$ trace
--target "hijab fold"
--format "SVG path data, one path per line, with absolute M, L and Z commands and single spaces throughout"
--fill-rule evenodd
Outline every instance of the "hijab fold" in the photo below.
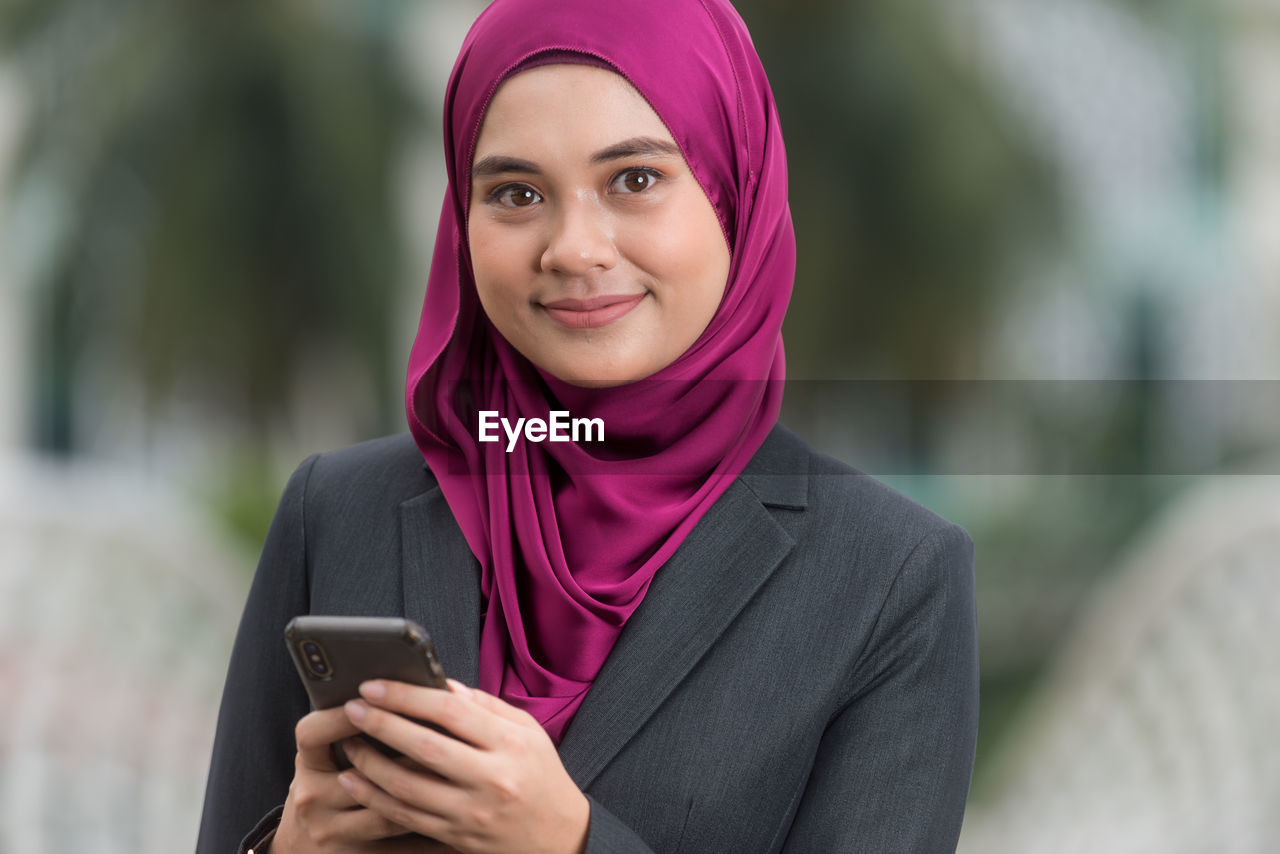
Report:
M 795 245 L 787 197 L 785 154 L 771 91 L 745 26 L 726 0 L 496 0 L 477 19 L 462 46 L 444 98 L 445 150 L 449 176 L 419 328 L 409 363 L 406 404 L 410 429 L 481 567 L 480 687 L 530 712 L 558 742 L 654 576 L 760 447 L 779 414 L 784 373 L 781 327 L 794 279 Z M 615 388 L 580 388 L 561 381 L 528 362 L 487 322 L 476 293 L 466 232 L 471 163 L 484 112 L 500 82 L 515 73 L 550 62 L 578 62 L 610 68 L 625 77 L 648 101 L 672 135 L 721 222 L 732 258 L 725 293 L 709 326 L 687 352 L 648 379 Z M 479 443 L 477 433 L 480 410 L 495 410 L 506 418 L 547 418 L 552 409 L 604 421 L 604 442 L 558 443 Z

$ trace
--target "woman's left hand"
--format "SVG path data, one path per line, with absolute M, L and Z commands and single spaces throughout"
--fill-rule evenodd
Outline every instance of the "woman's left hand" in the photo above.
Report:
M 450 680 L 450 691 L 376 679 L 361 686 L 362 699 L 349 702 L 345 710 L 357 728 L 401 752 L 419 768 L 390 758 L 353 738 L 343 745 L 356 770 L 344 772 L 338 779 L 357 802 L 399 825 L 445 843 L 467 854 L 519 851 L 534 854 L 579 854 L 585 847 L 591 806 L 563 767 L 552 741 L 532 716 L 498 698 Z M 455 739 L 408 719 L 431 722 L 456 735 Z

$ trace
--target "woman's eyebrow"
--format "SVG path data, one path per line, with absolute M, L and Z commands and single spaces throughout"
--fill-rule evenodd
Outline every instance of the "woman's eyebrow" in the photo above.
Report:
M 487 178 L 502 174 L 517 173 L 540 175 L 541 171 L 537 165 L 528 161 L 501 155 L 490 155 L 475 163 L 472 170 L 472 178 Z
M 635 137 L 611 145 L 594 153 L 589 160 L 594 164 L 640 156 L 659 156 L 682 157 L 682 153 L 677 145 L 673 142 L 650 137 Z M 516 173 L 536 175 L 542 175 L 540 167 L 529 161 L 503 155 L 489 155 L 476 162 L 472 170 L 472 179 L 483 179 L 505 174 Z
M 673 142 L 650 137 L 635 137 L 620 142 L 598 151 L 591 156 L 591 163 L 598 163 L 644 155 L 670 156 L 679 157 L 683 156 L 678 146 Z

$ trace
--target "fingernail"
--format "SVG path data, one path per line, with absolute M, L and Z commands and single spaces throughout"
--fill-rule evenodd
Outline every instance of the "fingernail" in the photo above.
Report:
M 446 680 L 448 684 L 454 692 L 468 698 L 472 696 L 472 690 L 464 684 L 454 679 L 450 678 Z
M 366 717 L 367 709 L 363 703 L 355 700 L 353 700 L 346 703 L 344 708 L 349 718 L 355 722 L 360 722 Z
M 338 775 L 338 780 L 345 790 L 349 792 L 353 792 L 355 788 L 355 782 L 353 776 L 349 773 L 345 772 Z
M 386 686 L 380 681 L 368 681 L 361 684 L 359 690 L 363 697 L 373 699 L 380 699 L 384 697 L 386 693 Z

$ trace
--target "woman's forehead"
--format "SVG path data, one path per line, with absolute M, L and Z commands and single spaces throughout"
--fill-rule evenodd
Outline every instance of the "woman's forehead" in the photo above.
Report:
M 476 162 L 494 153 L 509 153 L 509 148 L 534 149 L 568 145 L 592 150 L 627 139 L 646 138 L 676 145 L 666 126 L 644 97 L 626 78 L 615 72 L 595 66 L 560 63 L 540 66 L 517 73 L 503 81 L 490 101 L 481 122 L 473 158 Z

